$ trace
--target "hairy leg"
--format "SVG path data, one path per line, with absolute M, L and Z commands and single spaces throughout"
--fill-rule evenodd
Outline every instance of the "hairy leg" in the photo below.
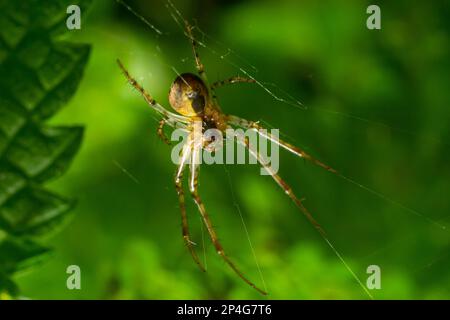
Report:
M 165 144 L 170 145 L 171 145 L 171 143 L 167 136 L 164 133 L 164 126 L 166 125 L 167 121 L 166 119 L 161 119 L 159 122 L 158 128 L 157 129 L 157 133 L 160 138 Z
M 198 42 L 195 38 L 192 31 L 193 31 L 194 27 L 187 22 L 186 20 L 184 21 L 187 34 L 187 35 L 191 41 L 191 43 L 196 64 L 197 71 L 201 78 L 207 83 L 207 79 L 204 66 L 200 59 L 198 52 Z
M 212 242 L 217 252 L 234 272 L 244 281 L 259 292 L 264 295 L 268 294 L 259 288 L 252 282 L 248 279 L 243 274 L 230 259 L 226 254 L 221 244 L 218 239 L 217 235 L 206 210 L 204 205 L 198 192 L 198 185 L 199 163 L 195 161 L 197 158 L 198 154 L 201 150 L 201 143 L 196 143 L 198 144 L 194 144 L 194 148 L 192 154 L 190 170 L 190 177 L 189 186 L 191 194 L 197 206 Z
M 237 76 L 235 76 L 228 79 L 220 81 L 215 82 L 211 85 L 211 89 L 214 90 L 222 86 L 239 83 L 256 83 L 256 80 L 254 79 Z
M 323 236 L 327 235 L 319 224 L 303 204 L 301 199 L 296 196 L 289 184 L 286 183 L 267 163 L 260 153 L 249 144 L 248 140 L 246 140 L 244 135 L 237 133 L 238 143 L 242 144 L 249 150 L 250 154 L 256 158 L 259 164 L 267 170 L 267 171 L 276 182 L 284 191 L 295 204 L 312 224 L 321 234 Z
M 370 293 L 359 277 L 355 273 L 332 243 L 322 228 L 318 223 L 312 216 L 302 202 L 294 193 L 289 185 L 277 174 L 273 171 L 271 167 L 267 165 L 267 161 L 262 158 L 261 154 L 250 145 L 243 135 L 239 135 L 238 142 L 244 145 L 254 157 L 256 157 L 261 166 L 263 166 L 277 183 L 285 192 L 291 199 L 311 223 L 318 231 L 321 235 L 324 240 L 331 249 L 343 264 L 344 266 L 368 296 L 370 299 L 374 299 Z
M 195 262 L 199 267 L 202 271 L 206 271 L 199 259 L 195 251 L 193 244 L 195 244 L 191 240 L 189 231 L 188 220 L 186 212 L 185 199 L 183 187 L 182 188 L 183 173 L 189 159 L 190 159 L 192 151 L 192 140 L 189 140 L 183 147 L 181 156 L 181 160 L 175 176 L 175 185 L 179 200 L 179 204 L 181 213 L 182 223 L 182 233 L 184 241 Z
M 335 174 L 340 175 L 336 170 L 329 166 L 316 159 L 307 153 L 303 150 L 278 138 L 274 138 L 270 133 L 264 133 L 259 130 L 264 128 L 257 123 L 252 121 L 247 120 L 236 116 L 230 115 L 228 118 L 229 123 L 238 126 L 248 129 L 255 130 L 259 135 L 272 141 L 276 143 L 286 150 L 319 166 L 330 172 Z
M 189 118 L 179 115 L 175 114 L 167 110 L 154 100 L 152 96 L 130 75 L 128 71 L 123 65 L 120 60 L 116 60 L 120 68 L 130 84 L 141 94 L 149 105 L 160 114 L 164 117 L 165 121 L 170 125 L 174 127 L 180 128 L 184 128 L 184 124 L 189 122 Z

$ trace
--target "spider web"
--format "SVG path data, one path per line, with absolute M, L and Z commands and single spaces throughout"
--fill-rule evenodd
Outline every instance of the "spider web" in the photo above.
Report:
M 259 70 L 247 59 L 241 56 L 233 49 L 209 35 L 195 23 L 194 34 L 201 50 L 232 68 L 239 74 L 254 80 L 259 87 L 274 101 L 306 112 L 317 111 L 331 116 L 345 119 L 359 123 L 363 125 L 387 129 L 395 133 L 417 138 L 421 138 L 426 141 L 434 141 L 450 147 L 445 141 L 432 136 L 423 137 L 412 131 L 365 118 L 359 115 L 318 107 L 310 108 L 299 99 L 282 89 L 276 83 L 264 81 L 259 78 Z M 410 214 L 420 218 L 423 222 L 431 225 L 439 230 L 448 233 L 446 224 L 449 216 L 445 215 L 438 220 L 434 219 L 423 213 L 395 199 L 395 196 L 389 196 L 354 179 L 344 174 L 338 174 L 340 178 L 362 190 L 398 208 L 400 212 Z M 170 39 L 174 36 L 157 25 L 122 0 L 115 0 L 148 27 L 151 35 L 155 37 L 157 43 L 164 39 Z M 230 173 L 225 168 L 232 195 L 234 207 L 238 213 L 262 282 L 266 289 L 266 283 L 261 268 L 239 205 L 234 194 Z M 183 22 L 184 16 L 171 0 L 164 1 L 167 10 L 166 14 L 170 15 L 173 22 L 178 25 L 180 33 L 185 33 Z M 354 276 L 366 292 L 371 296 L 359 279 L 345 262 L 337 249 L 326 239 L 329 245 L 346 267 Z M 448 257 L 448 254 L 444 253 L 423 266 L 416 268 L 418 271 L 426 269 Z M 393 243 L 389 243 L 368 254 L 367 258 L 387 250 Z M 164 65 L 175 75 L 180 75 L 179 70 L 173 65 Z M 193 58 L 186 57 L 179 60 L 184 64 L 193 65 Z M 166 54 L 158 43 L 155 54 L 162 57 Z M 206 252 L 204 246 L 204 237 L 202 228 L 202 240 L 204 252 L 204 259 L 206 265 Z M 115 163 L 122 171 L 129 176 L 128 170 Z M 294 138 L 288 136 L 288 140 L 293 141 L 298 145 Z M 273 126 L 262 120 L 269 128 Z M 190 46 L 187 40 L 185 45 Z M 406 241 L 401 238 L 397 241 Z M 138 180 L 132 176 L 134 180 Z

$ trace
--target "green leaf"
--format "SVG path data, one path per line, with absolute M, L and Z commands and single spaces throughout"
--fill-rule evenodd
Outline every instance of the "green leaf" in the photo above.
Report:
M 14 144 L 9 145 L 8 153 L 4 155 L 7 162 L 13 164 L 24 176 L 39 181 L 43 181 L 60 175 L 67 169 L 71 159 L 79 147 L 82 139 L 83 131 L 82 127 L 53 127 L 41 128 L 34 126 L 29 126 L 24 129 L 14 137 Z
M 40 244 L 40 236 L 46 236 L 60 228 L 67 219 L 75 202 L 48 190 L 43 184 L 47 181 L 61 176 L 69 167 L 80 146 L 83 135 L 83 128 L 78 126 L 65 127 L 59 126 L 49 126 L 43 123 L 61 109 L 74 95 L 81 79 L 90 53 L 90 45 L 76 44 L 60 40 L 68 31 L 65 24 L 67 19 L 66 8 L 73 3 L 81 7 L 83 18 L 90 1 L 86 0 L 72 1 L 37 0 L 11 1 L 0 0 L 0 293 L 17 294 L 17 288 L 11 279 L 15 272 L 34 265 L 44 259 L 49 254 L 49 249 Z
M 5 275 L 13 273 L 26 268 L 31 265 L 41 262 L 50 250 L 27 238 L 15 237 L 9 236 L 4 232 L 0 232 L 0 255 L 2 258 L 0 261 L 0 272 Z
M 27 187 L 10 198 L 0 209 L 0 227 L 11 234 L 18 235 L 39 235 L 50 231 L 61 224 L 67 216 L 68 211 L 73 208 L 74 202 L 63 198 L 55 194 L 39 188 Z
M 10 296 L 16 296 L 18 293 L 18 289 L 14 282 L 4 274 L 0 272 L 0 300 L 9 299 L 12 297 Z

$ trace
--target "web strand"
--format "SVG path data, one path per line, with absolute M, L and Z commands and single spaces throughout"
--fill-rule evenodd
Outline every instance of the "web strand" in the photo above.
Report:
M 275 100 L 303 110 L 309 109 L 303 103 L 291 95 L 280 89 L 275 83 L 264 82 L 257 79 L 254 74 L 259 70 L 232 50 L 221 43 L 215 40 L 196 26 L 195 30 L 202 35 L 202 40 L 197 40 L 197 43 L 215 56 L 221 61 L 223 61 L 254 81 L 260 87 Z M 377 191 L 359 183 L 348 177 L 338 173 L 339 177 L 381 199 L 401 208 L 410 213 L 422 218 L 443 230 L 447 230 L 446 226 L 407 206 Z M 422 136 L 412 132 L 391 126 L 381 122 L 374 121 L 358 116 L 338 111 L 331 110 L 324 108 L 315 107 L 308 110 L 316 110 L 326 113 L 359 121 L 368 124 L 386 127 L 402 133 L 414 136 Z M 372 300 L 373 298 L 367 289 L 326 236 L 324 239 L 345 267 Z M 184 18 L 181 13 L 170 0 L 167 0 L 166 8 L 172 18 L 184 32 L 184 26 L 183 22 Z M 233 201 L 239 213 L 262 281 L 266 290 L 266 285 L 260 268 L 244 221 L 240 209 L 235 200 L 234 194 L 232 189 Z M 163 32 L 158 29 L 121 0 L 116 0 L 149 27 L 158 35 L 163 35 Z M 212 41 L 225 48 L 225 52 L 221 53 L 205 43 L 204 38 Z M 235 58 L 247 66 L 245 68 L 231 59 Z M 268 87 L 274 88 L 282 93 L 281 97 Z M 432 139 L 442 143 L 448 146 L 448 144 L 438 139 Z M 227 170 L 230 185 L 232 190 L 231 178 Z M 178 73 L 175 68 L 171 67 L 173 72 Z M 248 72 L 247 68 L 253 70 Z M 206 262 L 206 252 L 205 254 L 205 264 Z
M 237 202 L 233 187 L 231 175 L 229 171 L 226 167 L 227 166 L 223 166 L 224 169 L 227 175 L 229 185 L 233 203 L 238 213 L 246 235 L 252 254 L 256 265 L 258 270 L 259 275 L 262 282 L 263 286 L 265 292 L 269 292 L 268 291 L 264 277 L 254 248 L 251 240 L 249 232 L 242 214 L 242 212 L 238 203 Z
M 146 19 L 141 15 L 136 12 L 133 8 L 128 5 L 128 4 L 121 0 L 116 0 L 116 2 L 124 7 L 131 13 L 139 19 L 151 29 L 159 36 L 163 35 L 163 32 L 156 27 L 152 24 Z

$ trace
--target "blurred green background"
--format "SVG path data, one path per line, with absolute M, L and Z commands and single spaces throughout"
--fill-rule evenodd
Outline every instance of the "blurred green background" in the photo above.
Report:
M 449 31 L 448 6 L 444 1 L 422 2 L 397 1 L 381 3 L 382 30 L 367 30 L 366 25 L 368 1 L 173 1 L 185 16 L 195 21 L 210 37 L 201 37 L 208 47 L 199 49 L 209 77 L 213 81 L 240 74 L 236 66 L 246 69 L 262 82 L 277 83 L 276 95 L 290 100 L 283 90 L 305 104 L 306 111 L 276 100 L 258 86 L 245 84 L 219 89 L 219 100 L 224 110 L 280 129 L 294 143 L 363 185 L 372 188 L 385 196 L 377 196 L 360 187 L 285 152 L 281 152 L 280 174 L 285 177 L 321 224 L 335 245 L 364 283 L 367 266 L 374 264 L 381 266 L 382 289 L 370 292 L 378 299 L 417 299 L 450 298 L 450 233 L 427 220 L 432 219 L 443 225 L 449 225 L 450 155 Z M 264 298 L 239 279 L 217 255 L 202 228 L 196 209 L 188 196 L 188 209 L 192 232 L 201 258 L 206 259 L 208 273 L 199 272 L 183 243 L 177 197 L 173 184 L 174 165 L 170 159 L 170 149 L 156 136 L 157 116 L 126 82 L 114 61 L 119 57 L 130 71 L 161 104 L 168 107 L 167 93 L 176 72 L 195 72 L 190 44 L 167 10 L 164 0 L 127 2 L 140 14 L 165 33 L 161 36 L 114 1 L 96 0 L 88 13 L 82 12 L 82 29 L 71 33 L 70 41 L 92 43 L 93 51 L 78 92 L 67 107 L 51 121 L 56 124 L 81 124 L 87 126 L 84 142 L 70 170 L 63 178 L 51 183 L 51 189 L 79 199 L 72 222 L 48 243 L 55 248 L 53 258 L 38 268 L 16 277 L 23 295 L 33 298 L 92 299 L 159 299 Z M 266 285 L 272 299 L 363 299 L 368 298 L 340 261 L 292 203 L 268 176 L 261 176 L 255 165 L 202 166 L 200 190 L 226 251 L 246 275 L 261 287 Z M 80 265 L 82 274 L 82 290 L 66 289 L 66 267 L 72 264 Z M 261 279 L 237 206 L 241 209 L 262 275 Z M 419 213 L 392 203 L 389 198 Z

